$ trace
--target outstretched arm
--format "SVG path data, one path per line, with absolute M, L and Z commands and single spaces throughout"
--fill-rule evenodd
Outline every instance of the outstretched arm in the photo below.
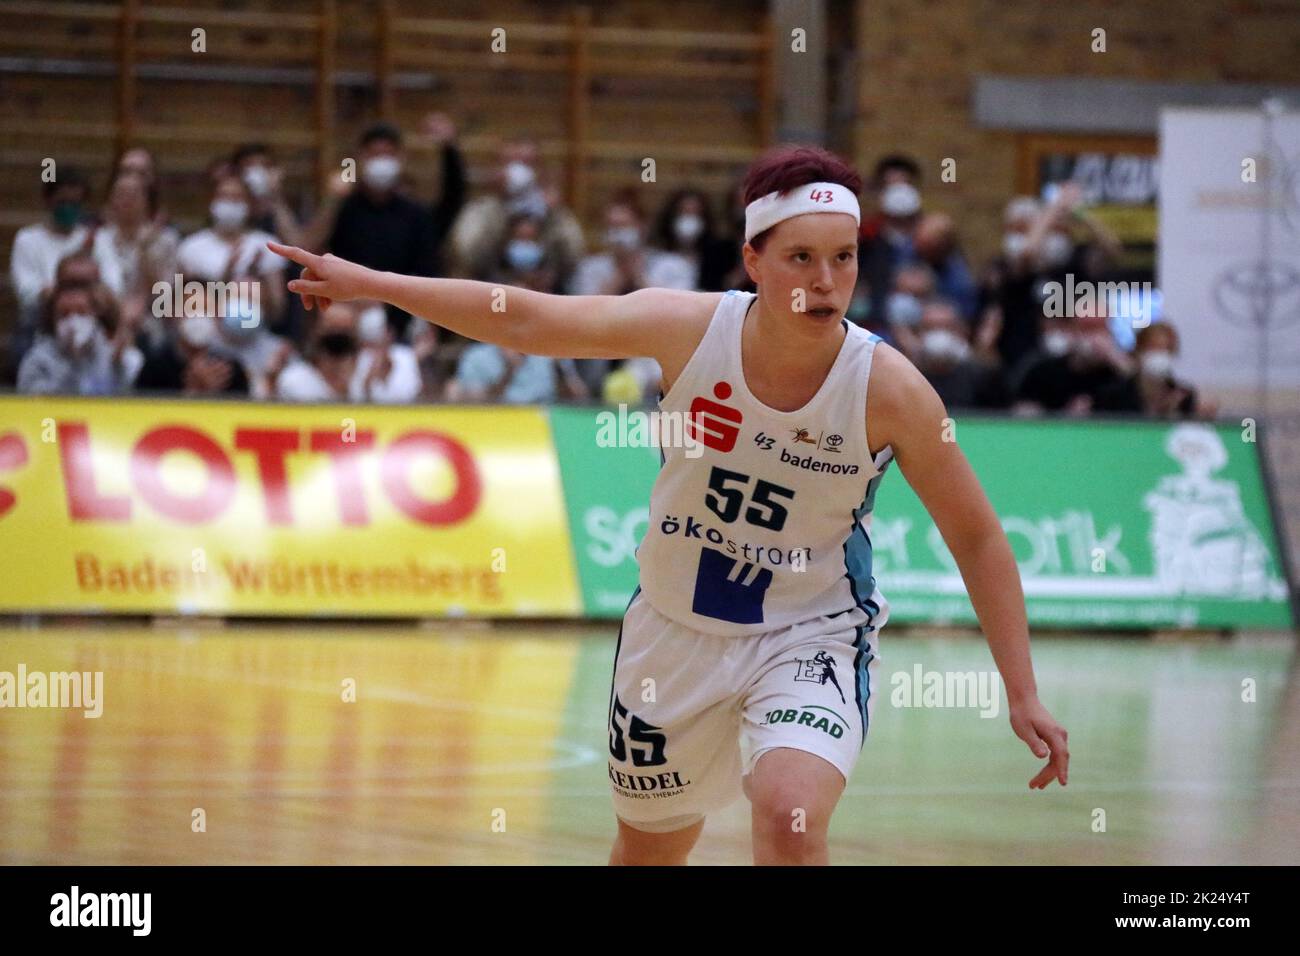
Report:
M 1007 690 L 1012 728 L 1039 758 L 1051 756 L 1050 762 L 1030 781 L 1030 788 L 1044 788 L 1054 776 L 1064 786 L 1068 778 L 1067 734 L 1039 701 L 1030 655 L 1025 605 L 1017 564 L 999 520 L 955 438 L 955 428 L 939 396 L 921 373 L 896 350 L 882 343 L 876 346 L 868 405 L 870 417 L 869 436 L 873 449 L 891 445 L 901 472 L 929 512 L 958 565 L 973 606 Z
M 548 294 L 510 286 L 472 280 L 415 277 L 376 271 L 331 255 L 320 256 L 301 249 L 269 243 L 271 250 L 305 267 L 301 278 L 289 282 L 289 291 L 301 294 L 306 308 L 360 298 L 381 300 L 474 340 L 492 343 L 533 355 L 576 358 L 622 358 L 645 356 L 656 358 L 666 369 L 681 367 L 700 340 L 699 316 L 710 314 L 720 294 L 646 288 L 624 295 L 569 296 Z

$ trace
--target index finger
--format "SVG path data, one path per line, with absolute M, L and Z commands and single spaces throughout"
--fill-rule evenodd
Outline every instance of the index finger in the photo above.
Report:
M 294 246 L 288 246 L 269 240 L 265 245 L 273 252 L 302 266 L 311 266 L 322 257 Z

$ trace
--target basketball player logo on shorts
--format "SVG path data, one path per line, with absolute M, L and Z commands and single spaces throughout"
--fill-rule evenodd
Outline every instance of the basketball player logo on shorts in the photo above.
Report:
M 812 681 L 824 686 L 829 681 L 840 694 L 841 703 L 846 703 L 843 692 L 834 673 L 835 663 L 833 658 L 825 651 L 819 651 L 811 660 L 796 660 L 797 669 L 795 677 L 795 681 Z

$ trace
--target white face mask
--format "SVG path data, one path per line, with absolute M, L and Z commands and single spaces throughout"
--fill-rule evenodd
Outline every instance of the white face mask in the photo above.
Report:
M 74 351 L 80 351 L 90 342 L 96 333 L 97 321 L 93 315 L 82 313 L 78 313 L 61 318 L 56 325 L 56 330 L 58 338 Z
M 704 227 L 704 221 L 702 217 L 694 214 L 683 214 L 676 217 L 674 221 L 674 234 L 679 241 L 686 242 L 691 242 L 702 234 Z
M 1069 333 L 1061 331 L 1050 331 L 1043 336 L 1043 349 L 1049 356 L 1058 357 L 1070 351 L 1072 340 Z
M 397 182 L 402 170 L 402 163 L 394 156 L 376 156 L 366 161 L 363 167 L 362 176 L 366 185 L 377 190 L 386 190 L 392 187 Z
M 886 302 L 886 318 L 889 323 L 907 327 L 913 327 L 919 323 L 923 309 L 921 302 L 914 294 L 903 292 L 895 292 L 890 294 Z
M 919 191 L 909 183 L 892 183 L 883 190 L 880 199 L 881 210 L 888 216 L 898 218 L 905 218 L 916 214 L 921 209 L 921 197 Z
M 1023 253 L 1027 245 L 1027 237 L 1024 233 L 1016 232 L 1010 232 L 1005 234 L 1003 238 L 1002 249 L 1005 256 L 1009 259 L 1014 260 L 1019 258 Z
M 1153 351 L 1141 352 L 1139 359 L 1141 371 L 1148 376 L 1160 378 L 1167 377 L 1172 372 L 1173 362 L 1173 354 L 1163 350 Z
M 635 226 L 626 226 L 622 227 L 612 227 L 606 230 L 605 238 L 606 244 L 613 249 L 628 251 L 632 251 L 638 248 L 641 243 L 640 229 Z
M 271 177 L 266 168 L 260 165 L 252 165 L 245 170 L 242 177 L 245 184 L 253 195 L 259 198 L 267 196 L 271 190 Z
M 360 314 L 358 321 L 358 336 L 362 343 L 373 344 L 383 341 L 388 328 L 386 310 L 381 306 L 374 306 L 367 309 Z
M 206 315 L 194 315 L 183 318 L 179 325 L 179 334 L 182 340 L 194 348 L 205 348 L 217 338 L 217 327 L 214 319 Z
M 537 178 L 532 167 L 525 163 L 513 160 L 504 167 L 504 183 L 507 193 L 515 195 L 531 187 Z
M 215 226 L 218 230 L 233 231 L 243 226 L 248 216 L 248 205 L 242 201 L 218 199 L 213 201 L 209 210 Z
M 1074 245 L 1068 236 L 1059 232 L 1050 232 L 1045 236 L 1039 249 L 1039 265 L 1045 269 L 1056 269 L 1065 265 L 1069 260 L 1073 251 Z
M 947 329 L 932 329 L 925 332 L 922 338 L 922 349 L 927 357 L 937 360 L 950 360 L 957 362 L 965 360 L 969 353 L 969 344 L 959 336 Z

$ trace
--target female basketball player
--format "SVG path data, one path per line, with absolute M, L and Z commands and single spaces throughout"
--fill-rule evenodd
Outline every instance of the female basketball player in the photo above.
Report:
M 751 801 L 755 863 L 826 863 L 828 823 L 865 739 L 875 699 L 879 631 L 888 618 L 888 603 L 875 586 L 868 533 L 875 493 L 889 461 L 894 460 L 933 518 L 959 567 L 1007 690 L 1012 728 L 1037 757 L 1051 759 L 1028 784 L 1033 789 L 1068 780 L 1067 735 L 1037 698 L 1021 586 L 1011 546 L 953 434 L 944 406 L 927 381 L 899 352 L 843 318 L 856 282 L 860 177 L 834 155 L 816 148 L 786 147 L 759 158 L 747 175 L 744 265 L 758 293 L 715 293 L 646 289 L 619 296 L 558 296 L 498 286 L 475 281 L 410 277 L 372 271 L 347 261 L 274 244 L 272 250 L 306 267 L 289 286 L 310 307 L 357 298 L 380 299 L 466 336 L 531 354 L 564 357 L 655 357 L 663 370 L 661 410 L 685 415 L 695 448 L 668 448 L 651 497 L 649 527 L 637 553 L 641 576 L 620 630 L 609 707 L 609 767 L 618 827 L 611 864 L 684 864 L 706 816 L 745 793 Z

